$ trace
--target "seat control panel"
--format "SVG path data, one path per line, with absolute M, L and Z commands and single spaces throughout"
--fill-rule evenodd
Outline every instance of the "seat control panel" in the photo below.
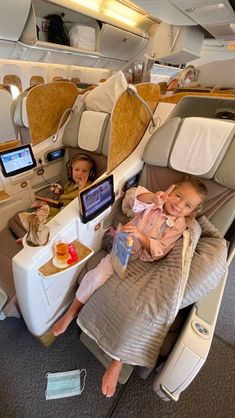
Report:
M 198 321 L 192 321 L 191 325 L 192 325 L 193 330 L 203 338 L 209 338 L 210 336 L 210 334 L 209 329 L 200 322 Z
M 63 158 L 63 157 L 65 153 L 65 149 L 63 146 L 62 148 L 56 149 L 48 152 L 45 156 L 46 161 L 51 162 L 56 160 L 59 159 Z

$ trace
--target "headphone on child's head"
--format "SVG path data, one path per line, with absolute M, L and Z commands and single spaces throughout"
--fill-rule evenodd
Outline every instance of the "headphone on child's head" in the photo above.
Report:
M 88 181 L 89 181 L 93 182 L 96 178 L 97 174 L 97 167 L 95 162 L 90 156 L 86 154 L 78 153 L 73 156 L 72 159 L 67 162 L 66 165 L 68 179 L 71 183 L 73 181 L 72 174 L 72 167 L 75 162 L 81 160 L 90 162 L 92 166 L 91 167 L 89 172 Z

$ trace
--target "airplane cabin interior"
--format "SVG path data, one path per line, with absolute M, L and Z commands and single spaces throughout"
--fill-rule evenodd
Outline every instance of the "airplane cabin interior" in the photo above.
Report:
M 68 356 L 64 368 L 56 363 L 45 372 L 63 372 L 74 369 L 75 360 L 69 365 L 69 347 L 56 351 L 60 344 L 66 344 L 67 331 L 58 337 L 53 334 L 53 326 L 67 312 L 85 275 L 94 269 L 109 252 L 112 256 L 119 228 L 137 216 L 134 212 L 140 186 L 158 195 L 179 182 L 186 175 L 200 178 L 208 193 L 200 213 L 187 219 L 185 230 L 167 255 L 151 262 L 137 257 L 129 262 L 124 278 L 120 278 L 115 267 L 109 280 L 95 291 L 84 305 L 68 331 L 75 344 L 71 356 L 75 358 L 78 346 L 81 369 L 85 369 L 87 385 L 80 397 L 50 395 L 46 391 L 46 400 L 67 397 L 60 409 L 49 410 L 45 399 L 40 399 L 41 416 L 62 416 L 67 409 L 68 416 L 120 417 L 173 416 L 175 401 L 184 406 L 187 416 L 216 416 L 208 413 L 191 414 L 184 403 L 184 398 L 209 364 L 211 347 L 224 341 L 224 350 L 234 350 L 234 324 L 224 340 L 220 330 L 226 289 L 230 289 L 235 247 L 235 178 L 234 173 L 235 143 L 235 2 L 231 0 L 197 2 L 193 0 L 134 0 L 9 0 L 1 5 L 0 29 L 0 317 L 4 338 L 3 349 L 7 347 L 8 333 L 19 339 L 17 324 L 25 329 L 23 333 L 33 352 L 40 348 L 42 356 Z M 95 382 L 114 360 L 124 364 L 118 378 L 117 395 L 96 409 L 88 401 L 92 394 L 98 406 L 102 394 L 89 386 L 89 375 Z M 3 417 L 35 416 L 35 404 L 18 411 L 3 405 Z M 132 396 L 131 382 L 137 378 L 142 392 L 147 384 L 151 395 L 142 393 L 149 410 L 141 412 L 141 393 Z M 76 160 L 88 165 L 85 182 L 81 173 L 78 182 L 74 181 Z M 59 261 L 56 251 L 58 241 L 65 242 L 68 252 L 63 262 Z M 230 394 L 227 414 L 218 417 L 233 417 Z M 228 316 L 234 315 L 231 300 L 226 305 Z M 14 364 L 10 351 L 8 359 Z

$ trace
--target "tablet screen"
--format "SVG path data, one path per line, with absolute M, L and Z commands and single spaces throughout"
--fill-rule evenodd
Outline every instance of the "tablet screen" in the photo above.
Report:
M 2 171 L 4 176 L 7 177 L 13 176 L 29 170 L 36 166 L 36 161 L 33 155 L 32 150 L 30 145 L 25 145 L 23 146 L 4 151 L 0 152 L 0 160 Z
M 95 183 L 91 186 L 83 191 L 81 191 L 79 196 L 80 202 L 81 214 L 83 222 L 85 223 L 95 218 L 99 214 L 109 207 L 115 200 L 114 190 L 113 183 L 113 174 Z

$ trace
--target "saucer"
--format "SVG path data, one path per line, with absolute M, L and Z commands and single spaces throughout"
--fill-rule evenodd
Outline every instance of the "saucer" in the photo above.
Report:
M 69 266 L 70 265 L 66 262 L 62 263 L 58 262 L 57 258 L 54 256 L 52 260 L 53 264 L 55 267 L 63 269 Z

